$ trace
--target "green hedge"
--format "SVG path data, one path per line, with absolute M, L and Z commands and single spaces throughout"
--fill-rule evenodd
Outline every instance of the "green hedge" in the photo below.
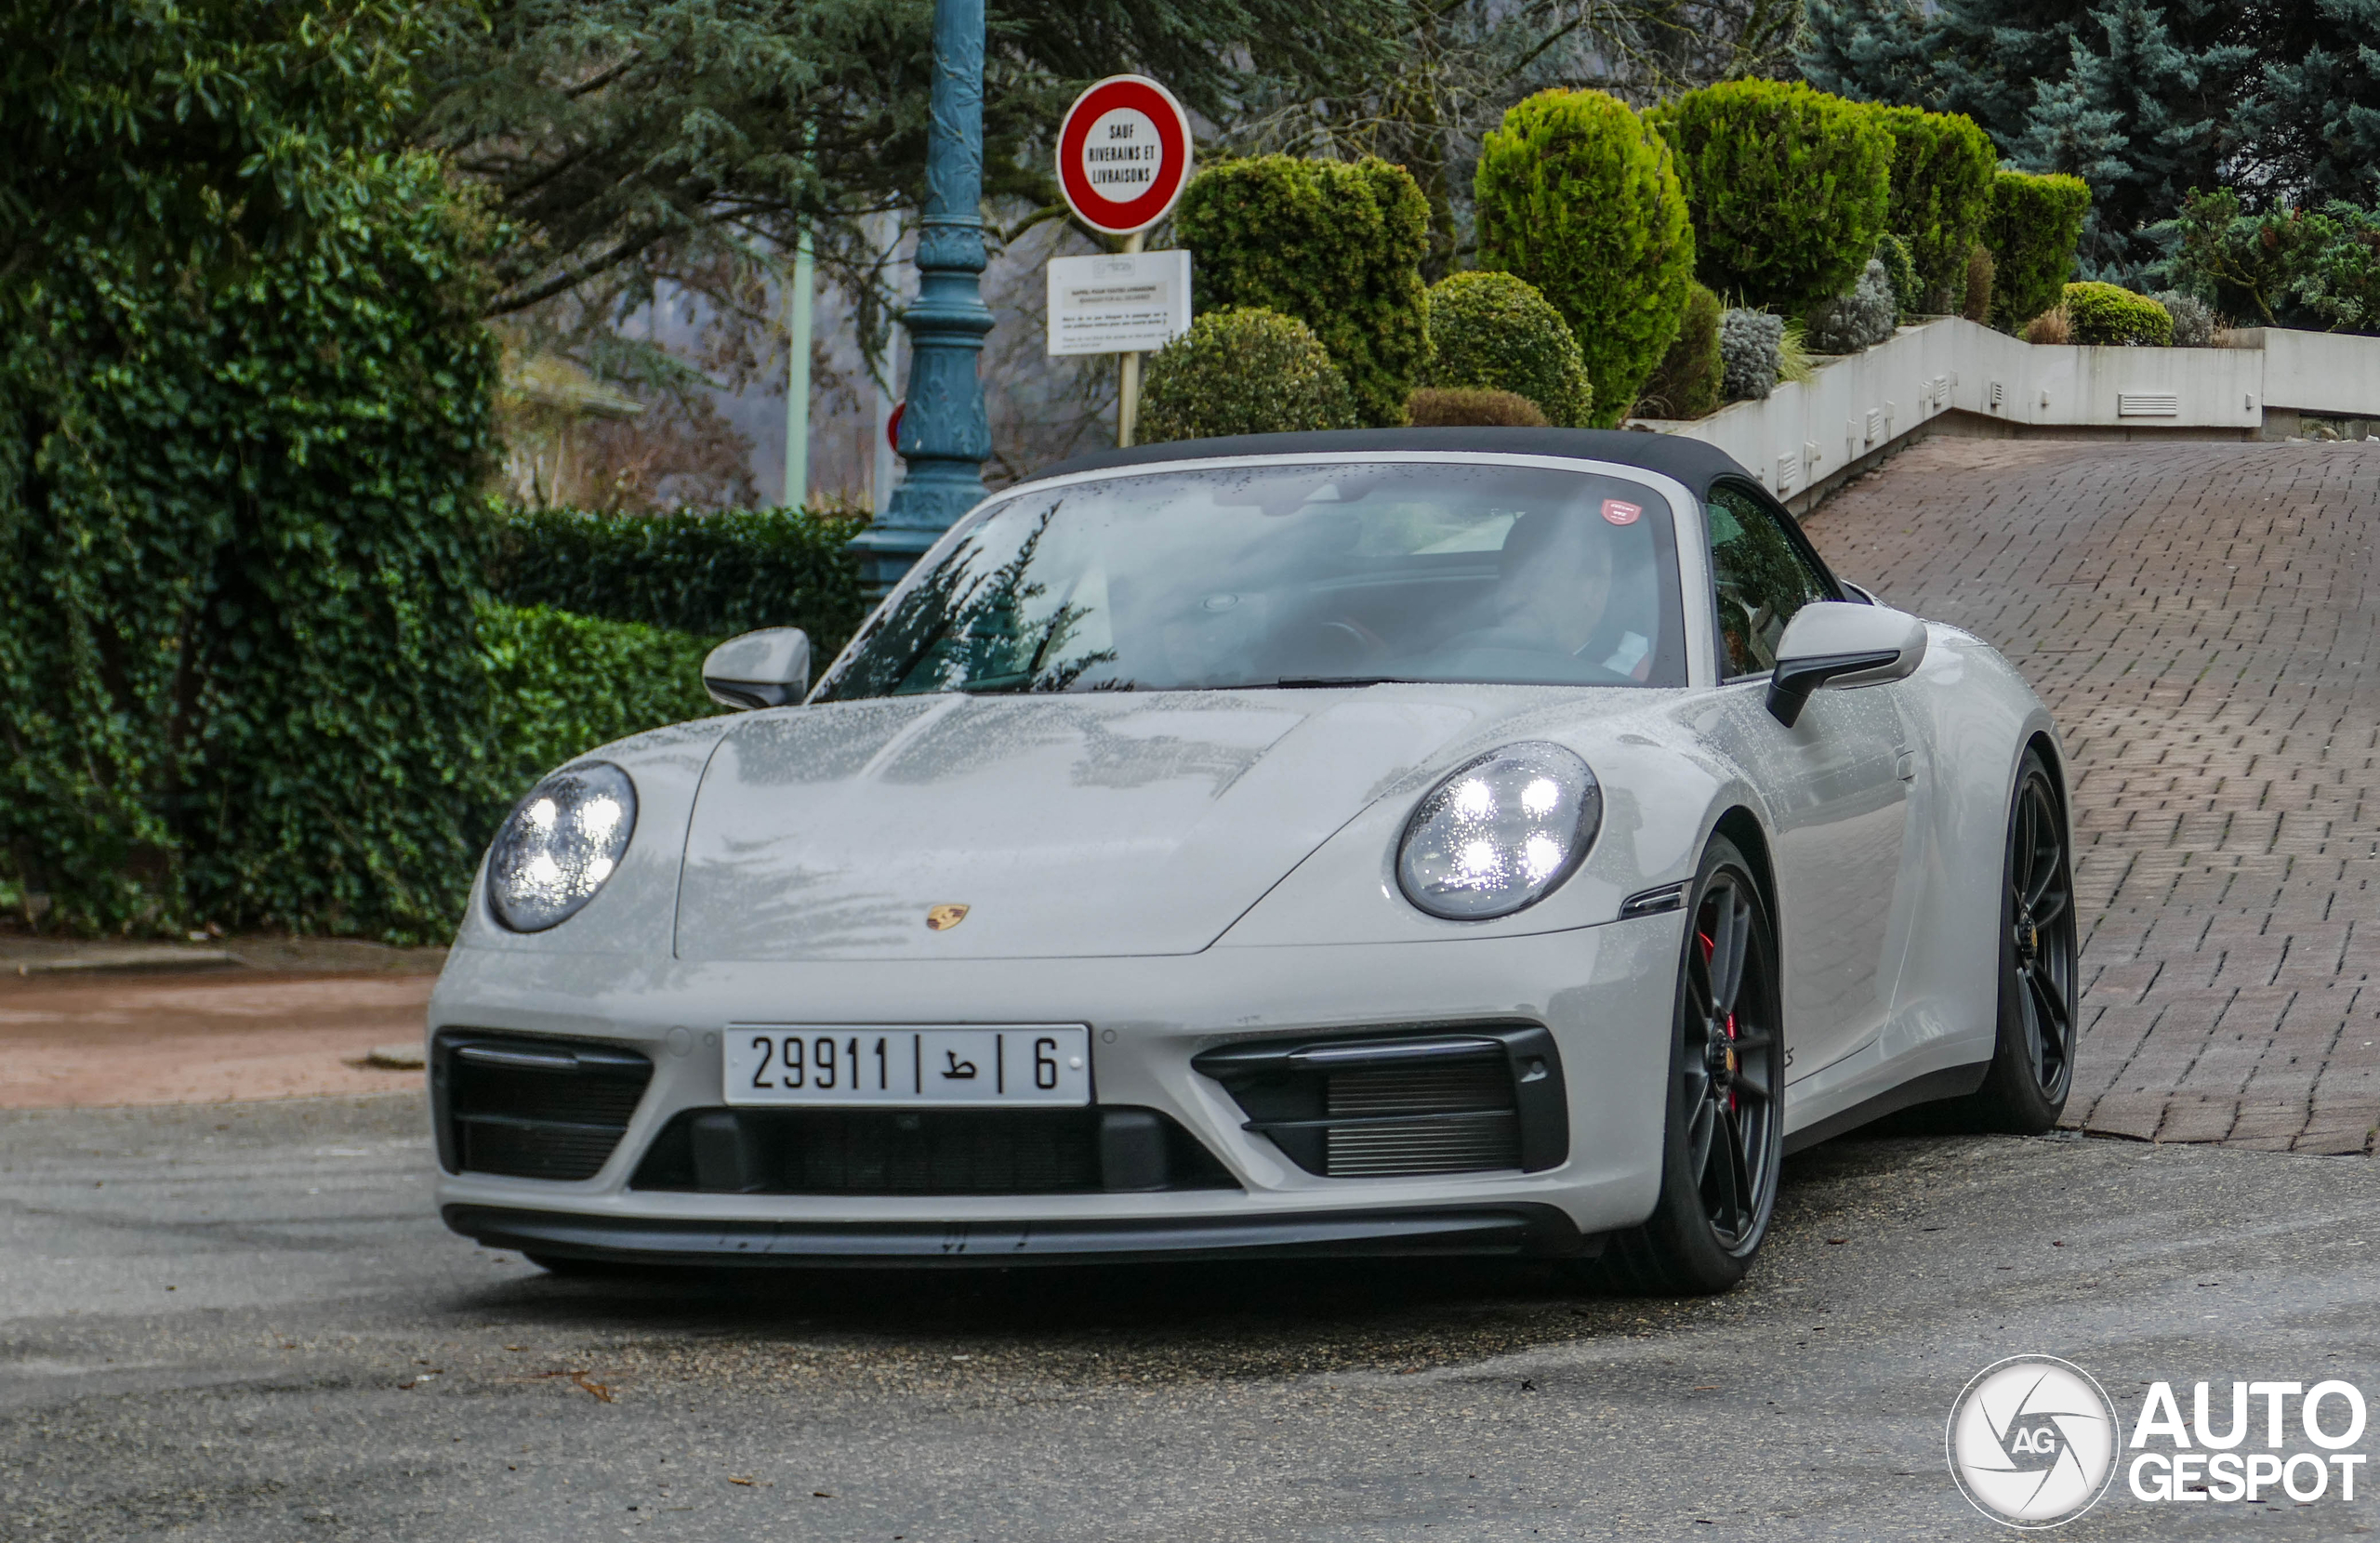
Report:
M 1963 305 L 1970 249 L 1990 213 L 1998 156 L 1990 138 L 1974 120 L 1964 115 L 1931 112 L 1913 107 L 1878 107 L 1871 110 L 1892 134 L 1894 143 L 1886 227 L 1907 241 L 1917 277 L 1918 297 L 1904 309 L 1936 314 L 1954 312 Z
M 1252 308 L 1209 311 L 1197 317 L 1188 332 L 1154 354 L 1149 360 L 1135 439 L 1149 443 L 1234 435 L 1352 429 L 1359 426 L 1348 386 L 1320 342 L 1304 323 L 1276 311 Z
M 1173 218 L 1178 239 L 1192 252 L 1199 310 L 1264 308 L 1302 321 L 1328 349 L 1352 393 L 1359 423 L 1372 428 L 1402 424 L 1408 393 L 1426 374 L 1429 349 L 1424 284 L 1418 267 L 1429 244 L 1429 210 L 1423 193 L 1404 168 L 1372 157 L 1348 164 L 1269 155 L 1224 162 L 1198 174 L 1184 191 Z
M 867 609 L 856 563 L 846 545 L 861 527 L 851 519 L 780 507 L 757 510 L 687 511 L 654 515 L 612 515 L 575 509 L 515 510 L 504 525 L 491 586 L 499 600 L 515 606 L 546 606 L 584 615 L 637 623 L 718 639 L 768 626 L 800 626 L 810 633 L 814 657 L 823 665 L 853 633 Z
M 1721 339 L 1722 302 L 1713 292 L 1698 283 L 1691 285 L 1678 336 L 1643 389 L 1634 411 L 1641 415 L 1671 419 L 1690 419 L 1705 416 L 1721 405 L 1726 376 Z
M 700 666 L 716 640 L 643 626 L 579 615 L 541 606 L 520 608 L 486 601 L 478 610 L 478 648 L 488 675 L 495 727 L 490 751 L 503 786 L 522 792 L 543 774 L 593 747 L 655 727 L 721 713 L 701 686 Z
M 2062 295 L 2072 339 L 2076 344 L 2127 346 L 2167 347 L 2173 342 L 2173 319 L 2166 308 L 2155 299 L 2109 284 L 2088 282 L 2067 284 Z
M 1534 284 L 1571 325 L 1592 385 L 1593 423 L 1607 427 L 1620 421 L 1676 336 L 1695 260 L 1695 239 L 1669 148 L 1626 104 L 1602 91 L 1543 91 L 1513 107 L 1483 143 L 1474 183 L 1479 266 L 1512 272 Z
M 1842 295 L 1856 282 L 1886 227 L 1895 145 L 1892 134 L 1873 108 L 1817 91 L 1804 84 L 1743 78 L 1687 93 L 1648 115 L 1673 147 L 1695 234 L 1699 278 L 1714 290 L 1746 303 L 1792 313 Z
M 1994 177 L 1992 210 L 1983 237 L 1993 257 L 1991 324 L 2013 334 L 2033 317 L 2056 306 L 2073 271 L 2076 247 L 2092 200 L 2087 183 L 2064 174 L 2036 175 L 2003 170 Z
M 1568 325 L 1535 286 L 1508 272 L 1473 271 L 1450 275 L 1429 289 L 1429 325 L 1434 355 L 1428 384 L 1440 389 L 1481 388 L 1517 394 L 1535 403 L 1549 424 L 1559 427 L 1587 427 L 1593 395 L 1580 346 Z
M 220 210 L 217 257 L 188 262 L 182 247 L 142 253 L 125 231 L 19 249 L 0 362 L 0 890 L 47 893 L 54 924 L 83 932 L 160 930 L 211 922 L 424 940 L 447 934 L 485 837 L 494 787 L 481 743 L 488 693 L 471 642 L 492 524 L 475 492 L 491 467 L 496 349 L 479 320 L 483 228 L 426 156 L 336 163 L 286 191 L 310 200 L 310 221 L 263 241 L 257 208 Z

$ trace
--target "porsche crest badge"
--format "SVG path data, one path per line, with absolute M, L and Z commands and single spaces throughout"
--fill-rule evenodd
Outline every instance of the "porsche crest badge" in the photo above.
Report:
M 969 913 L 971 906 L 961 903 L 940 903 L 930 907 L 926 916 L 926 924 L 929 930 L 939 931 L 950 930 L 963 921 Z

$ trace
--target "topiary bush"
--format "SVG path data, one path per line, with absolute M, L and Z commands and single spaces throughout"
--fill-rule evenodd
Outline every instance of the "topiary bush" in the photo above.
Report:
M 1898 315 L 1904 317 L 1918 313 L 1921 297 L 1917 278 L 1908 243 L 1897 234 L 1887 233 L 1879 239 L 1873 258 L 1884 265 L 1889 288 Z
M 2063 301 L 2073 342 L 2089 345 L 2166 347 L 2173 342 L 2174 327 L 2172 315 L 2155 299 L 2107 283 L 2088 282 L 2067 284 Z
M 586 616 L 541 606 L 519 608 L 490 601 L 478 608 L 478 648 L 491 684 L 495 730 L 490 750 L 502 785 L 515 791 L 526 790 L 539 776 L 591 748 L 649 729 L 721 713 L 701 686 L 700 664 L 718 640 L 635 624 Z
M 2172 347 L 2211 347 L 2216 324 L 2215 313 L 2202 300 L 2176 291 L 2163 291 L 2155 297 L 2167 311 L 2172 321 Z
M 1353 429 L 1361 423 L 1346 382 L 1314 333 L 1296 319 L 1256 307 L 1210 311 L 1197 317 L 1188 332 L 1151 356 L 1147 363 L 1135 442 L 1150 443 L 1235 435 Z
M 860 525 L 852 519 L 792 508 L 677 512 L 653 515 L 612 514 L 562 508 L 512 511 L 502 529 L 490 585 L 496 598 L 515 607 L 542 607 L 720 639 L 764 626 L 795 625 L 807 630 L 821 662 L 840 650 L 867 611 L 856 560 L 847 545 Z
M 1723 389 L 1726 401 L 1766 400 L 1780 376 L 1785 324 L 1782 319 L 1770 312 L 1733 307 L 1721 316 L 1719 335 L 1724 369 Z
M 1721 405 L 1724 373 L 1720 331 L 1723 306 L 1716 295 L 1698 282 L 1691 285 L 1677 337 L 1642 389 L 1633 410 L 1637 415 L 1671 419 L 1692 419 L 1706 415 Z
M 1893 336 L 1897 324 L 1895 302 L 1884 262 L 1871 259 L 1851 293 L 1813 309 L 1808 321 L 1809 348 L 1821 354 L 1845 354 L 1858 351 Z
M 1349 164 L 1269 155 L 1224 162 L 1198 174 L 1185 190 L 1173 218 L 1178 237 L 1193 255 L 1199 310 L 1265 309 L 1302 321 L 1329 351 L 1351 393 L 1359 424 L 1377 428 L 1400 424 L 1410 387 L 1426 377 L 1429 357 L 1426 291 L 1419 266 L 1428 245 L 1429 207 L 1417 183 L 1403 168 L 1373 157 Z
M 1906 239 L 1917 279 L 1917 291 L 1903 310 L 1941 315 L 1958 310 L 1964 301 L 1971 249 L 1990 216 L 1998 156 L 1990 138 L 1974 120 L 1963 114 L 1931 112 L 1915 107 L 1877 107 L 1871 110 L 1894 137 L 1886 227 Z
M 1581 351 L 1592 386 L 1593 424 L 1617 424 L 1675 336 L 1694 265 L 1694 239 L 1670 150 L 1624 102 L 1598 91 L 1548 90 L 1514 105 L 1483 142 L 1474 182 L 1479 266 L 1514 273 L 1534 284 L 1567 320 Z
M 1990 324 L 2011 333 L 2034 316 L 2057 305 L 2066 284 L 2072 276 L 2076 246 L 2090 206 L 2090 188 L 2079 178 L 2060 174 L 2040 175 L 2002 171 L 1994 178 L 1992 209 L 1983 236 L 1994 257 Z
M 1651 112 L 1650 119 L 1673 147 L 1695 234 L 1699 279 L 1714 289 L 1767 308 L 1796 312 L 1842 294 L 1855 284 L 1887 225 L 1894 138 L 1874 110 L 1794 83 L 1743 78 L 1691 92 Z
M 1989 324 L 1996 281 L 1994 260 L 1990 249 L 1978 242 L 1969 249 L 1964 293 L 1959 313 L 1966 319 L 1981 324 Z
M 1417 389 L 1408 399 L 1408 421 L 1416 428 L 1452 427 L 1549 427 L 1549 420 L 1539 405 L 1528 398 L 1513 391 L 1484 388 L 1462 387 L 1451 388 L 1424 387 Z
M 1510 272 L 1471 271 L 1450 275 L 1429 289 L 1429 333 L 1434 355 L 1427 380 L 1437 388 L 1482 388 L 1515 393 L 1534 402 L 1548 424 L 1560 427 L 1587 427 L 1593 395 L 1578 340 L 1567 323 L 1535 286 Z

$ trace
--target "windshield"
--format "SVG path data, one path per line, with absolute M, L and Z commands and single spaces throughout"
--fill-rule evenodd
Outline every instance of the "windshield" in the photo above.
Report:
M 871 625 L 817 693 L 819 701 L 930 692 L 1152 691 L 1356 684 L 1397 680 L 1635 687 L 1686 682 L 1672 511 L 1662 495 L 1636 481 L 1593 472 L 1450 462 L 1167 469 L 1022 494 L 982 513 L 950 551 Z

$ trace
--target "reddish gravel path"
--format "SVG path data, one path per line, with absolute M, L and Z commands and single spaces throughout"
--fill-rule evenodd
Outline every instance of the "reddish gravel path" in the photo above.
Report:
M 0 1108 L 202 1102 L 416 1089 L 422 1074 L 368 1068 L 362 1062 L 375 1046 L 420 1041 L 433 976 L 280 974 L 238 970 L 208 974 L 71 980 L 0 977 Z

